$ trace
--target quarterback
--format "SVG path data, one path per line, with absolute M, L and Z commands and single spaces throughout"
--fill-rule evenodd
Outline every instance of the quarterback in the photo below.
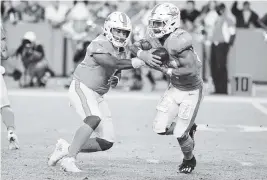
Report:
M 0 99 L 1 117 L 3 120 L 3 121 L 7 128 L 8 133 L 9 149 L 15 150 L 13 149 L 19 149 L 19 144 L 18 139 L 15 133 L 15 129 L 14 114 L 10 106 L 10 103 L 8 97 L 6 85 L 3 78 L 3 74 L 5 73 L 5 68 L 0 65 L 0 84 L 1 88 Z M 6 42 L 6 37 L 2 24 L 0 24 L 1 28 L 1 61 L 3 60 L 7 60 L 8 58 Z
M 88 153 L 108 150 L 113 146 L 114 140 L 114 132 L 111 114 L 108 105 L 103 96 L 105 94 L 109 91 L 110 87 L 115 87 L 120 79 L 120 70 L 127 69 L 138 68 L 141 66 L 140 62 L 144 62 L 137 58 L 129 59 L 127 58 L 130 53 L 128 46 L 132 30 L 131 22 L 129 18 L 126 14 L 119 12 L 113 12 L 106 18 L 104 25 L 104 33 L 95 38 L 88 47 L 84 60 L 78 65 L 74 73 L 73 79 L 69 88 L 69 97 L 71 106 L 76 110 L 83 122 L 79 129 L 75 133 L 72 143 L 70 144 L 66 141 L 62 139 L 59 139 L 55 149 L 48 161 L 48 165 L 53 166 L 60 160 L 60 163 L 64 170 L 70 172 L 80 172 L 81 170 L 76 166 L 75 161 L 77 154 L 80 152 Z M 96 139 L 91 136 L 93 132 L 96 134 Z
M 191 173 L 196 165 L 196 160 L 193 154 L 194 144 L 194 133 L 196 130 L 195 120 L 203 95 L 203 81 L 200 75 L 202 64 L 194 50 L 192 43 L 192 38 L 190 34 L 180 28 L 180 12 L 177 6 L 170 3 L 163 3 L 155 6 L 151 12 L 149 19 L 147 36 L 144 40 L 135 43 L 130 49 L 137 57 L 146 62 L 146 64 L 156 69 L 161 71 L 170 77 L 170 83 L 168 88 L 162 97 L 157 107 L 157 113 L 153 123 L 153 131 L 160 135 L 174 135 L 177 139 L 184 156 L 182 164 L 178 167 L 181 173 Z M 149 51 L 143 48 L 142 42 L 148 42 L 152 49 L 163 47 L 168 51 L 169 56 L 169 60 L 164 65 L 159 59 L 152 56 L 153 51 Z

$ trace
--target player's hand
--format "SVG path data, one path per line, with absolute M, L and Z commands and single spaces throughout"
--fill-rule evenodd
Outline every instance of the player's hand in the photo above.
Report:
M 114 88 L 115 88 L 119 82 L 119 77 L 115 76 L 112 76 L 108 81 L 113 89 Z
M 164 73 L 166 73 L 168 68 L 163 66 L 159 66 L 157 67 L 153 67 L 153 69 L 160 71 Z
M 163 63 L 159 60 L 162 58 L 156 55 L 153 55 L 151 51 L 143 51 L 140 53 L 140 57 L 139 58 L 143 60 L 146 64 L 153 68 L 156 67 L 158 67 Z

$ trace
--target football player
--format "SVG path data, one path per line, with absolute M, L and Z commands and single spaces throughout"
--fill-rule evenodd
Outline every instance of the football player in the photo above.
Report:
M 111 114 L 108 105 L 103 96 L 105 94 L 109 91 L 110 87 L 115 87 L 120 79 L 120 70 L 126 69 L 137 68 L 142 64 L 140 59 L 127 59 L 127 54 L 130 54 L 128 47 L 132 30 L 131 22 L 129 18 L 126 14 L 119 12 L 113 12 L 106 18 L 104 25 L 104 33 L 95 38 L 88 47 L 84 60 L 78 65 L 74 73 L 73 79 L 69 88 L 69 97 L 71 105 L 81 117 L 83 123 L 75 134 L 71 144 L 62 139 L 59 139 L 55 149 L 48 161 L 48 165 L 53 166 L 60 160 L 61 165 L 65 171 L 72 172 L 80 172 L 81 170 L 76 166 L 75 161 L 77 154 L 80 152 L 88 153 L 108 150 L 113 146 L 114 140 L 114 132 Z M 91 135 L 94 131 L 97 137 L 92 139 Z
M 184 157 L 182 164 L 178 167 L 181 173 L 191 173 L 196 165 L 196 160 L 193 154 L 194 144 L 194 133 L 196 130 L 195 120 L 203 95 L 203 81 L 200 75 L 202 64 L 194 50 L 192 43 L 192 38 L 190 34 L 180 28 L 180 10 L 174 5 L 170 3 L 163 3 L 155 6 L 151 12 L 149 19 L 147 36 L 144 40 L 135 43 L 130 49 L 137 57 L 146 62 L 146 64 L 156 69 L 161 71 L 170 77 L 170 84 L 157 106 L 157 113 L 153 125 L 153 131 L 160 135 L 168 135 L 173 134 L 177 139 L 183 153 Z M 164 47 L 168 52 L 170 57 L 168 63 L 162 66 L 162 61 L 153 55 L 152 51 L 144 50 L 139 47 L 145 47 L 145 44 L 150 44 L 153 49 L 160 47 Z
M 3 74 L 5 73 L 5 68 L 0 65 L 0 83 L 1 89 L 0 98 L 0 102 L 1 118 L 3 119 L 3 123 L 6 125 L 8 133 L 9 149 L 13 150 L 18 149 L 19 149 L 19 144 L 18 139 L 15 133 L 15 126 L 14 117 L 14 113 L 10 105 L 10 103 L 8 97 L 6 85 L 3 78 Z M 2 60 L 6 60 L 8 59 L 8 55 L 6 41 L 6 37 L 2 24 L 0 24 L 1 28 L 1 62 Z

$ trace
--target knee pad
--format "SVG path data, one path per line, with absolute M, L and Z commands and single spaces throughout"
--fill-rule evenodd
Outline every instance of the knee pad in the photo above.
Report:
M 89 116 L 84 119 L 84 123 L 91 127 L 94 131 L 98 126 L 101 121 L 101 119 L 97 116 Z
M 104 151 L 105 151 L 109 149 L 113 146 L 114 143 L 106 140 L 105 139 L 97 138 L 96 137 L 96 141 L 97 141 L 99 145 L 103 152 Z

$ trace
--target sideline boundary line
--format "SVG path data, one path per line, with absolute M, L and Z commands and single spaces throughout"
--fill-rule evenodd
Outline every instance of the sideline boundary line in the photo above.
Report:
M 262 105 L 258 102 L 254 101 L 256 102 L 252 102 L 253 107 L 255 108 L 264 114 L 267 115 L 267 108 Z

